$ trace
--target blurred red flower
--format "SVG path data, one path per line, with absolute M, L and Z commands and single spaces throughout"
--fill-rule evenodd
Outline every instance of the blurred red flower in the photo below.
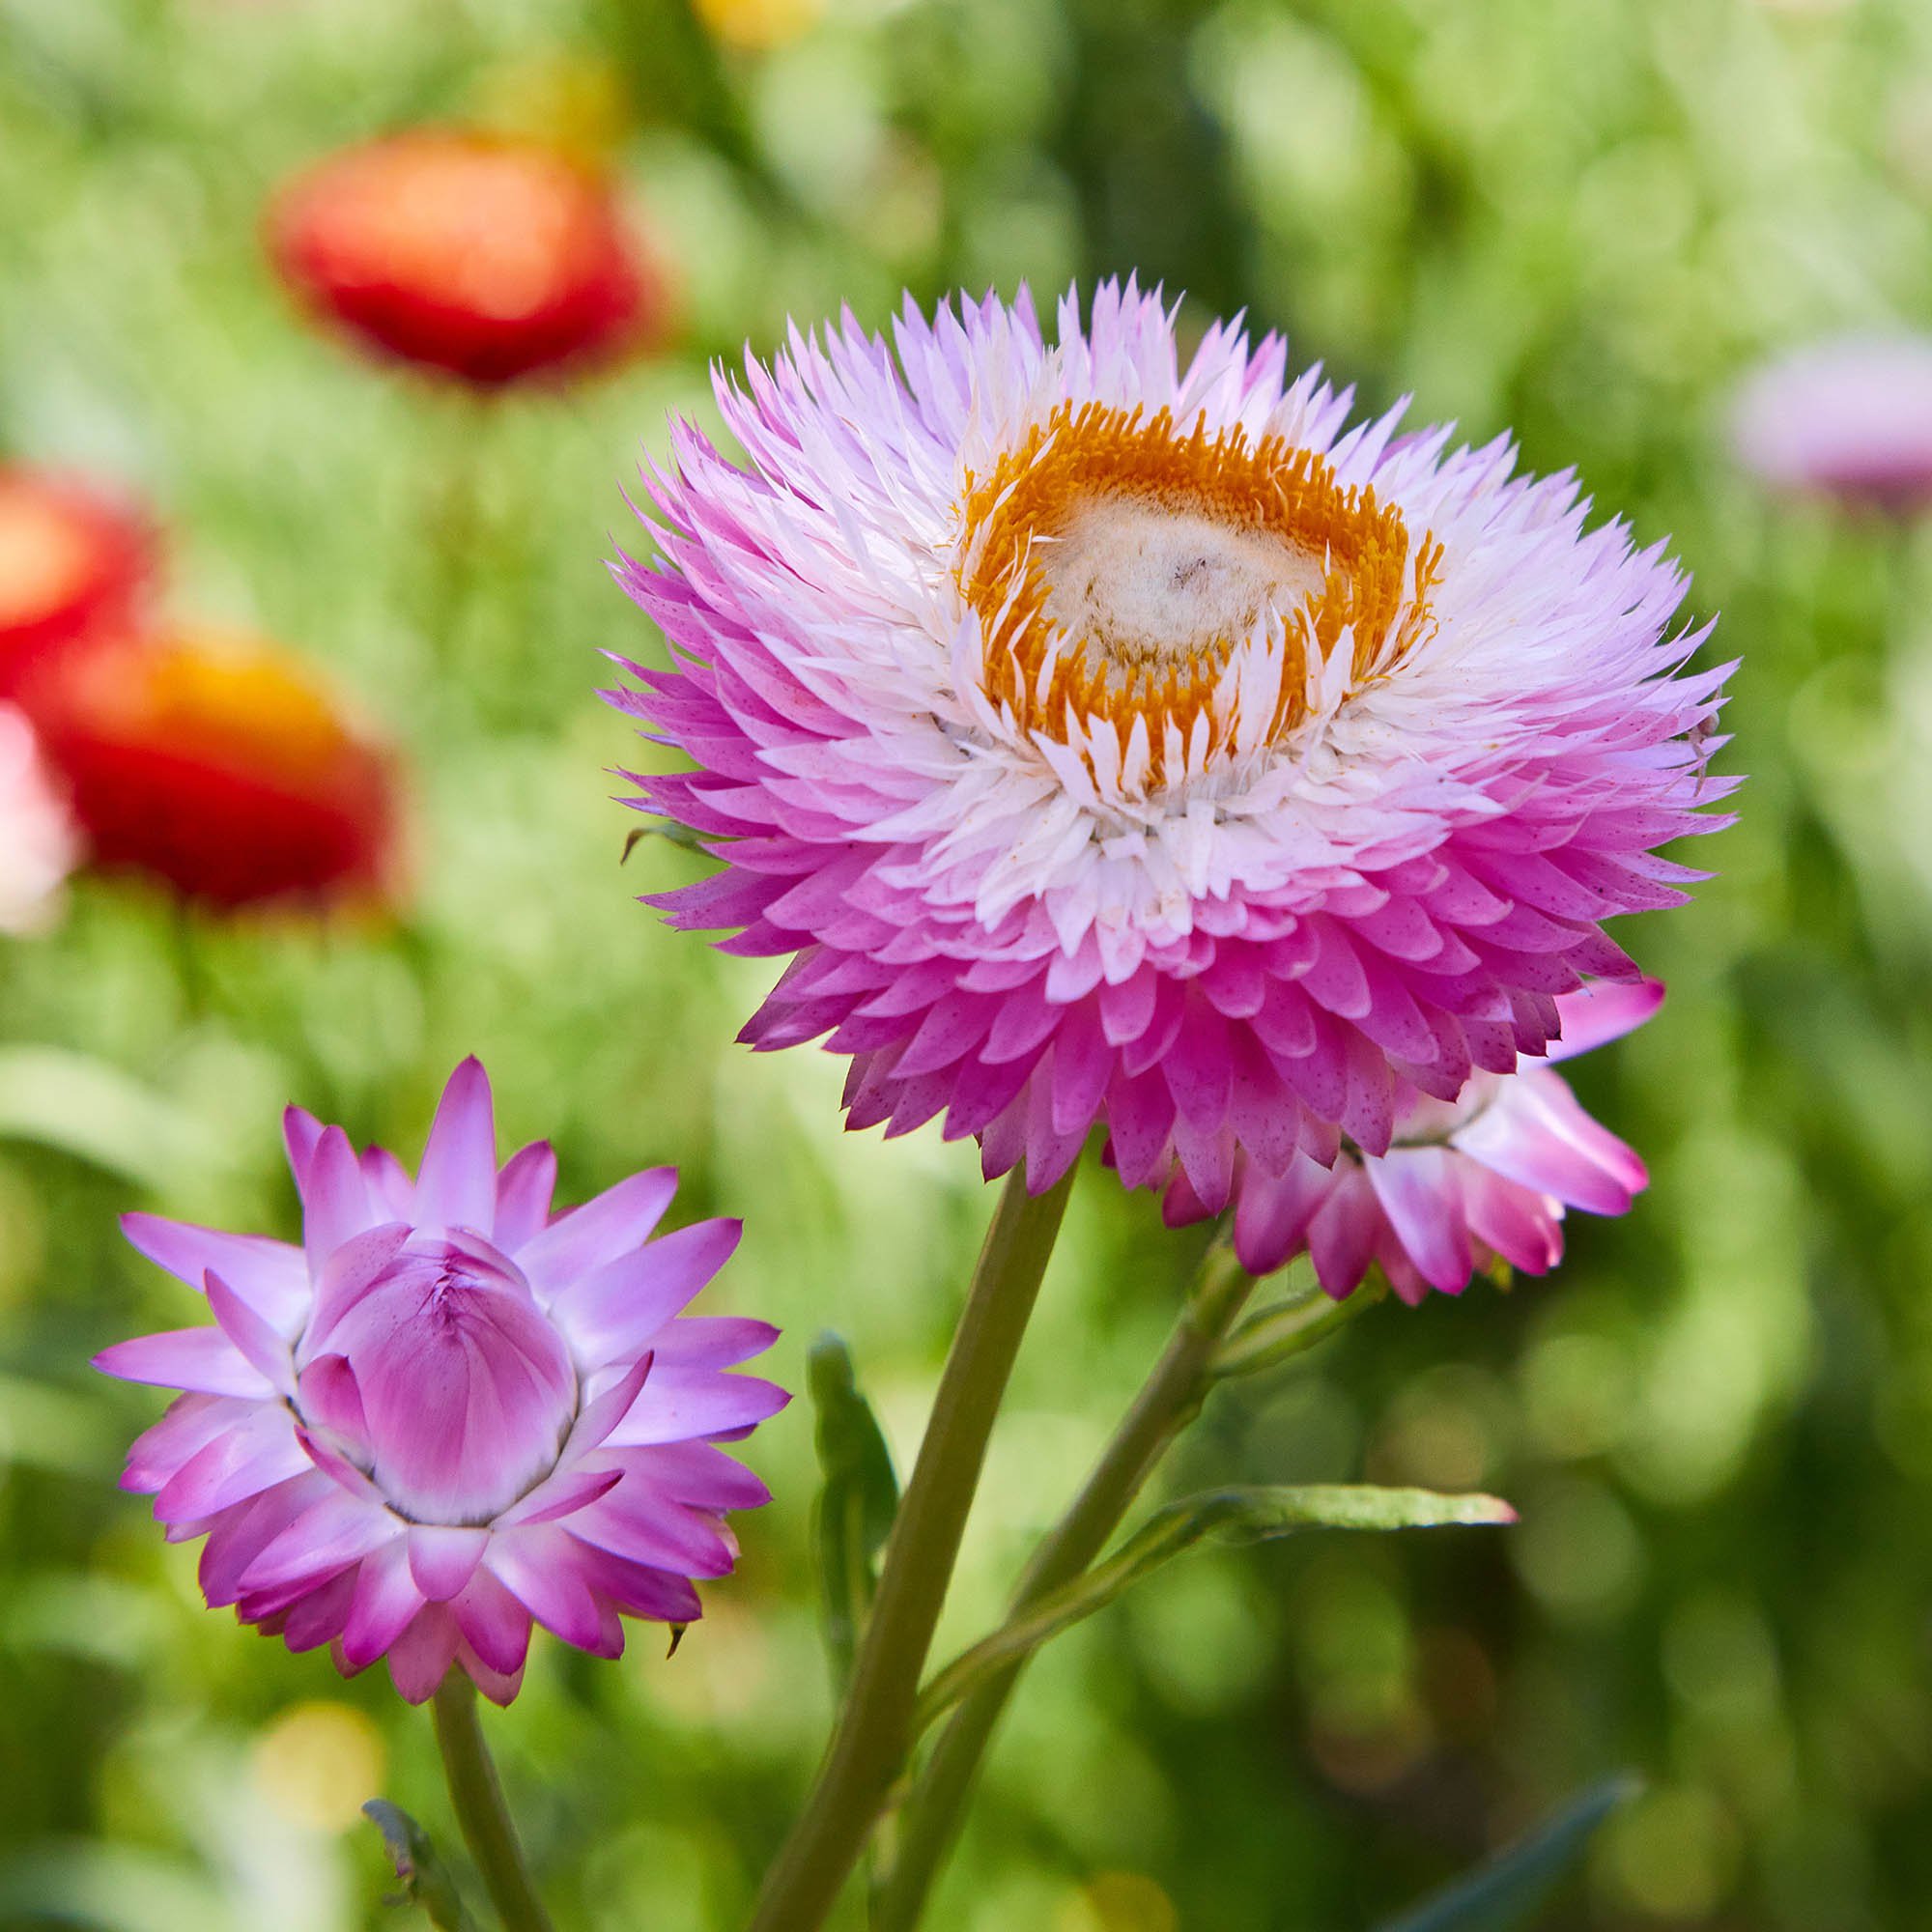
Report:
M 0 464 L 0 697 L 16 696 L 33 675 L 78 639 L 115 633 L 133 625 L 155 573 L 156 542 L 150 526 L 132 511 L 72 480 Z
M 611 180 L 548 145 L 482 132 L 427 128 L 388 136 L 332 156 L 294 178 L 270 206 L 268 245 L 281 272 L 310 310 L 380 351 L 489 388 L 573 363 L 608 358 L 659 338 L 668 310 L 665 281 L 622 219 Z
M 48 754 L 64 776 L 98 867 L 141 870 L 165 880 L 185 896 L 229 908 L 282 897 L 380 898 L 395 884 L 400 788 L 393 757 L 351 724 L 336 700 L 298 659 L 257 641 L 190 634 L 118 642 L 72 654 L 44 687 L 39 710 Z

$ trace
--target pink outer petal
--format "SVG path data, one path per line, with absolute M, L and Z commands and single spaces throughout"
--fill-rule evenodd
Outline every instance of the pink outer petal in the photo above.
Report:
M 621 1635 L 611 1644 L 611 1620 L 606 1618 L 583 1576 L 578 1553 L 582 1547 L 555 1525 L 527 1525 L 493 1537 L 485 1559 L 491 1573 L 524 1605 L 533 1617 L 564 1641 L 595 1655 L 615 1656 L 621 1652 Z
M 324 1132 L 324 1125 L 316 1117 L 299 1107 L 292 1105 L 285 1109 L 283 1120 L 284 1140 L 290 1167 L 299 1193 L 305 1186 L 308 1170 L 316 1148 Z
M 504 1679 L 515 1679 L 521 1672 L 526 1659 L 532 1625 L 528 1610 L 486 1569 L 479 1568 L 451 1605 L 464 1640 L 488 1668 Z
M 236 1603 L 242 1594 L 242 1579 L 249 1566 L 275 1537 L 330 1492 L 329 1480 L 313 1469 L 265 1491 L 253 1498 L 223 1512 L 211 1526 L 197 1571 L 205 1599 L 213 1608 Z
M 1261 1277 L 1279 1268 L 1298 1251 L 1311 1222 L 1336 1185 L 1336 1171 L 1322 1168 L 1304 1155 L 1297 1155 L 1278 1180 L 1250 1166 L 1244 1176 L 1236 1205 L 1234 1239 L 1237 1258 L 1248 1272 Z
M 345 1132 L 338 1125 L 325 1129 L 311 1155 L 302 1191 L 304 1210 L 304 1241 L 311 1276 L 319 1280 L 327 1261 L 345 1241 L 368 1229 L 379 1220 L 360 1163 Z
M 660 1330 L 651 1348 L 660 1366 L 723 1368 L 734 1366 L 767 1350 L 781 1333 L 775 1324 L 752 1318 L 726 1317 L 684 1317 Z
M 398 1537 L 363 1560 L 358 1568 L 355 1594 L 342 1637 L 343 1666 L 352 1672 L 365 1667 L 388 1650 L 422 1608 L 424 1601 L 412 1577 L 406 1539 Z
M 260 1236 L 235 1235 L 138 1212 L 122 1216 L 122 1232 L 140 1254 L 199 1292 L 211 1267 L 223 1275 L 259 1315 L 284 1333 L 293 1329 L 306 1312 L 309 1300 L 308 1273 L 302 1250 L 290 1243 Z
M 199 1521 L 313 1466 L 296 1437 L 292 1417 L 284 1407 L 265 1406 L 251 1409 L 247 1416 L 191 1457 L 158 1492 L 154 1508 L 157 1520 L 171 1524 Z
M 292 1604 L 281 1624 L 281 1638 L 291 1652 L 298 1655 L 338 1639 L 352 1605 L 355 1578 L 353 1570 L 346 1570 Z
M 421 1704 L 433 1694 L 455 1661 L 459 1640 L 458 1625 L 444 1605 L 427 1605 L 418 1611 L 402 1634 L 388 1647 L 387 1660 L 392 1679 L 400 1695 L 410 1704 Z
M 334 1488 L 272 1540 L 247 1568 L 241 1580 L 243 1593 L 272 1592 L 294 1583 L 313 1587 L 405 1532 L 402 1523 L 362 1498 Z
M 318 1273 L 314 1312 L 300 1345 L 305 1359 L 323 1348 L 339 1321 L 375 1287 L 408 1240 L 412 1231 L 407 1223 L 392 1222 L 357 1234 L 330 1252 Z
M 559 1469 L 567 1468 L 599 1446 L 632 1407 L 653 1370 L 654 1357 L 647 1355 L 611 1380 L 582 1406 L 575 1424 L 556 1463 Z
M 586 1203 L 556 1217 L 519 1253 L 516 1259 L 540 1298 L 547 1298 L 646 1241 L 676 1191 L 676 1169 L 666 1167 L 636 1174 Z
M 150 1493 L 159 1489 L 191 1456 L 251 1412 L 253 1405 L 241 1400 L 205 1394 L 185 1394 L 171 1404 L 160 1420 L 136 1438 L 129 1450 L 120 1486 L 126 1491 Z
M 473 1055 L 462 1062 L 449 1077 L 428 1137 L 416 1185 L 413 1220 L 417 1227 L 466 1228 L 487 1235 L 494 1227 L 497 1187 L 497 1160 L 493 1103 L 488 1076 Z
M 501 1673 L 492 1670 L 466 1640 L 458 1644 L 457 1664 L 471 1680 L 481 1693 L 499 1707 L 506 1708 L 513 1702 L 522 1686 L 523 1672 Z
M 1343 1299 L 1360 1283 L 1374 1256 L 1375 1241 L 1381 1218 L 1370 1182 L 1358 1164 L 1352 1161 L 1339 1175 L 1330 1195 L 1313 1218 L 1309 1230 L 1309 1250 L 1321 1286 L 1332 1296 Z
M 449 1601 L 465 1588 L 479 1564 L 491 1538 L 488 1529 L 422 1524 L 412 1524 L 407 1532 L 411 1575 L 425 1598 L 433 1604 Z
M 290 1344 L 212 1268 L 206 1276 L 205 1291 L 218 1325 L 243 1356 L 271 1385 L 276 1394 L 286 1397 L 294 1393 L 296 1379 Z
M 1398 1240 L 1424 1279 L 1445 1293 L 1459 1293 L 1467 1285 L 1474 1264 L 1453 1157 L 1445 1148 L 1403 1150 L 1365 1163 L 1369 1180 Z
M 714 1577 L 728 1575 L 736 1562 L 736 1545 L 714 1524 L 675 1502 L 641 1478 L 633 1474 L 590 1506 L 569 1519 L 569 1533 L 629 1560 L 696 1577 Z
M 1566 1060 L 1622 1037 L 1647 1022 L 1659 1009 L 1666 993 L 1663 983 L 1656 979 L 1633 982 L 1599 982 L 1557 999 L 1557 1008 L 1563 1025 L 1560 1038 L 1550 1042 L 1547 1057 L 1551 1062 Z
M 722 1219 L 700 1222 L 649 1242 L 580 1280 L 557 1289 L 550 1312 L 570 1339 L 580 1360 L 593 1367 L 635 1358 L 727 1261 L 741 1239 L 742 1223 Z
M 726 1453 L 706 1442 L 684 1442 L 611 1453 L 610 1459 L 627 1471 L 638 1470 L 665 1494 L 677 1501 L 714 1512 L 763 1506 L 771 1500 L 771 1492 L 762 1480 Z
M 1513 1266 L 1527 1273 L 1544 1274 L 1560 1261 L 1563 1253 L 1562 1206 L 1551 1197 L 1536 1193 L 1474 1162 L 1463 1161 L 1463 1186 L 1471 1231 Z
M 608 1447 L 619 1448 L 723 1435 L 748 1428 L 781 1410 L 790 1401 L 790 1393 L 761 1378 L 705 1370 L 668 1368 L 654 1371 L 632 1408 L 605 1438 Z
M 156 1333 L 110 1346 L 93 1358 L 93 1366 L 103 1373 L 126 1380 L 206 1394 L 267 1401 L 276 1393 L 271 1383 L 244 1358 L 218 1326 L 206 1326 Z
M 355 1374 L 346 1357 L 332 1353 L 317 1357 L 303 1369 L 298 1382 L 297 1405 L 309 1424 L 350 1444 L 366 1458 L 368 1446 L 367 1425 Z
M 557 1165 L 555 1152 L 548 1142 L 535 1142 L 522 1149 L 505 1163 L 497 1180 L 493 1239 L 498 1248 L 513 1257 L 548 1224 L 556 1180 Z
M 1624 1213 L 1648 1179 L 1642 1163 L 1633 1151 L 1604 1129 L 1583 1111 L 1559 1076 L 1545 1071 L 1517 1074 L 1494 1103 L 1454 1134 L 1456 1149 L 1524 1186 L 1593 1213 Z
M 557 1472 L 534 1488 L 497 1520 L 496 1527 L 506 1529 L 525 1522 L 547 1522 L 572 1516 L 612 1488 L 620 1479 L 622 1470 L 582 1468 Z

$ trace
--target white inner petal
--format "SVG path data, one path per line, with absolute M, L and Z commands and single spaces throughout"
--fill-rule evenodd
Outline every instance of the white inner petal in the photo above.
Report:
M 1201 652 L 1217 657 L 1235 640 L 1248 636 L 1271 613 L 1287 613 L 1323 587 L 1321 560 L 1270 533 L 1233 526 L 1211 517 L 1142 497 L 1098 494 L 1087 499 L 1038 555 L 1047 586 L 1043 612 L 1086 655 L 1091 668 L 1117 677 L 1136 669 L 1157 670 Z

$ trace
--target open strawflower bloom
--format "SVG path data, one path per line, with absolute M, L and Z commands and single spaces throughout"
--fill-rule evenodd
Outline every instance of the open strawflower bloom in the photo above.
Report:
M 1641 1025 L 1662 995 L 1603 928 L 1613 916 L 1679 904 L 1692 873 L 1659 848 L 1717 826 L 1731 782 L 1707 774 L 1727 666 L 1690 668 L 1705 632 L 1672 628 L 1686 581 L 1665 554 L 1590 517 L 1575 478 L 1520 476 L 1509 441 L 1456 448 L 1447 428 L 1400 433 L 1402 407 L 1366 421 L 1313 370 L 1291 378 L 1284 342 L 1218 323 L 1183 356 L 1172 310 L 1131 283 L 1063 300 L 1049 341 L 1026 298 L 901 313 L 889 343 L 846 318 L 715 387 L 741 467 L 685 423 L 646 480 L 653 555 L 619 562 L 617 580 L 664 632 L 671 661 L 610 696 L 689 767 L 638 776 L 632 805 L 687 827 L 723 868 L 656 899 L 678 927 L 724 931 L 724 951 L 787 962 L 742 1037 L 763 1050 L 818 1040 L 848 1058 L 847 1124 L 977 1139 L 987 1178 L 1008 1176 L 891 1537 L 820 1779 L 763 1889 L 752 1932 L 797 1932 L 825 1923 L 883 1814 L 871 1899 L 874 1932 L 917 1925 L 1006 1701 L 1032 1649 L 1204 1534 L 1510 1521 L 1499 1499 L 1347 1486 L 1222 1491 L 1168 1504 L 1107 1553 L 1151 1472 L 1220 1382 L 1286 1363 L 1379 1293 L 1457 1293 L 1496 1262 L 1542 1273 L 1560 1258 L 1565 1210 L 1622 1213 L 1646 1179 L 1639 1157 L 1590 1118 L 1549 1065 Z M 1159 1189 L 1170 1223 L 1220 1217 L 1164 1354 L 1017 1584 L 1007 1624 L 920 1683 L 990 1429 L 1052 1246 L 1076 1159 L 1097 1129 L 1122 1182 Z M 1244 1317 L 1258 1280 L 1306 1253 L 1311 1270 Z
M 900 316 L 892 347 L 849 320 L 717 390 L 725 423 L 751 458 L 740 469 L 687 424 L 650 487 L 659 554 L 617 575 L 668 639 L 675 664 L 613 696 L 697 769 L 639 779 L 636 804 L 695 829 L 725 868 L 660 900 L 679 926 L 728 929 L 727 950 L 790 961 L 745 1037 L 763 1049 L 820 1039 L 849 1057 L 848 1124 L 979 1137 L 985 1170 L 1051 1187 L 1099 1124 L 1127 1185 L 1183 1183 L 1208 1214 L 1344 1155 L 1387 1156 L 1416 1096 L 1454 1107 L 1475 1076 L 1506 1076 L 1563 1038 L 1564 1002 L 1589 980 L 1637 978 L 1604 920 L 1679 902 L 1691 873 L 1656 848 L 1723 821 L 1700 810 L 1730 788 L 1705 772 L 1725 668 L 1686 668 L 1703 635 L 1669 630 L 1686 582 L 1660 547 L 1638 550 L 1618 523 L 1591 527 L 1575 479 L 1520 477 L 1508 441 L 1457 449 L 1446 428 L 1398 435 L 1402 410 L 1351 425 L 1351 401 L 1310 371 L 1290 380 L 1284 342 L 1216 324 L 1183 360 L 1169 309 L 1131 284 L 1064 300 L 1049 342 L 1025 298 Z
M 399 1692 L 414 1703 L 432 1695 L 454 1666 L 496 1701 L 508 1703 L 522 1680 L 533 1622 L 599 1657 L 620 1654 L 626 1615 L 683 1626 L 701 1614 L 693 1579 L 725 1576 L 737 1554 L 724 1516 L 768 1499 L 763 1484 L 715 1444 L 746 1434 L 788 1400 L 773 1383 L 727 1371 L 769 1346 L 777 1331 L 760 1321 L 681 1314 L 735 1248 L 738 1224 L 715 1219 L 655 1236 L 677 1179 L 668 1167 L 635 1175 L 578 1208 L 554 1210 L 555 1155 L 538 1142 L 497 1166 L 491 1092 L 481 1065 L 469 1059 L 450 1077 L 414 1179 L 393 1156 L 291 1108 L 286 1124 L 289 1159 L 304 1208 L 301 1245 L 130 1214 L 125 1230 L 141 1252 L 207 1296 L 214 1322 L 117 1344 L 96 1359 L 108 1375 L 183 1391 L 163 1418 L 132 1446 L 123 1484 L 148 1493 L 172 1541 L 206 1537 L 199 1574 L 206 1598 L 301 1651 L 327 1644 L 346 1672 L 385 1658 Z

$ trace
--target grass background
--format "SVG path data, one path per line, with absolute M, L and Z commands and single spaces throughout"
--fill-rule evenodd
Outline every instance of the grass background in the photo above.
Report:
M 124 1208 L 286 1231 L 294 1210 L 273 1126 L 287 1098 L 414 1153 L 443 1074 L 473 1048 L 496 1075 L 506 1135 L 557 1139 L 568 1199 L 667 1157 L 686 1172 L 678 1213 L 742 1212 L 748 1239 L 711 1303 L 782 1321 L 774 1373 L 794 1388 L 819 1326 L 849 1336 L 901 1458 L 910 1453 L 986 1205 L 969 1150 L 839 1134 L 831 1060 L 730 1045 L 766 975 L 664 930 L 632 895 L 693 874 L 687 855 L 650 840 L 627 864 L 610 770 L 639 752 L 595 698 L 603 652 L 658 649 L 600 567 L 630 524 L 619 491 L 673 409 L 710 419 L 704 363 L 845 303 L 882 323 L 900 297 L 1137 270 L 1185 296 L 1185 325 L 1241 306 L 1382 404 L 1521 443 L 1685 558 L 1739 673 L 1724 768 L 1750 772 L 1741 825 L 1695 855 L 1722 868 L 1692 907 L 1620 935 L 1673 989 L 1657 1023 L 1577 1071 L 1584 1097 L 1652 1160 L 1655 1185 L 1625 1224 L 1577 1222 L 1559 1277 L 1374 1315 L 1293 1379 L 1243 1386 L 1209 1410 L 1176 1480 L 1373 1479 L 1496 1488 L 1522 1507 L 1520 1529 L 1203 1552 L 1053 1651 L 1033 1675 L 932 1922 L 952 1932 L 1211 1932 L 1361 1925 L 1450 1873 L 1595 1775 L 1634 1765 L 1649 1787 L 1603 1834 L 1552 1927 L 1889 1932 L 1931 1922 L 1932 1128 L 1925 988 L 1932 972 L 1932 563 L 1925 533 L 1767 502 L 1727 458 L 1726 398 L 1759 355 L 1835 327 L 1932 320 L 1932 14 L 1905 0 L 710 0 L 708 18 L 640 0 L 0 0 L 0 449 L 126 483 L 165 519 L 176 618 L 264 633 L 311 657 L 405 748 L 412 777 L 413 888 L 385 925 L 185 919 L 128 882 L 83 882 L 59 932 L 0 954 L 0 1924 L 140 1932 L 335 1932 L 397 1922 L 359 1800 L 378 1790 L 443 1825 L 426 1719 L 199 1606 L 191 1566 L 112 1485 L 121 1448 L 157 1405 L 83 1368 L 104 1341 L 187 1319 L 179 1290 L 118 1242 Z M 256 240 L 264 195 L 309 156 L 394 124 L 457 115 L 602 137 L 681 283 L 685 332 L 665 355 L 585 387 L 484 409 L 356 360 L 293 318 Z M 805 1783 L 828 1717 L 809 1570 L 810 1420 L 795 1406 L 750 1452 L 778 1493 L 673 1662 L 646 1629 L 616 1666 L 540 1641 L 524 1695 L 494 1731 L 563 1927 L 698 1932 L 734 1923 Z M 949 1633 L 968 1639 L 1159 1344 L 1191 1246 L 1094 1174 L 1083 1184 L 996 1449 Z

